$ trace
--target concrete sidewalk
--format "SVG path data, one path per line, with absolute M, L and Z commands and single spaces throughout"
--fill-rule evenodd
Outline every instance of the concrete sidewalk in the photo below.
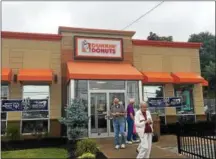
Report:
M 151 158 L 187 158 L 183 156 L 178 154 L 177 155 L 176 141 L 174 137 L 175 136 L 170 135 L 168 136 L 161 136 L 160 142 L 154 143 L 153 142 L 151 154 Z M 136 158 L 137 155 L 136 150 L 138 144 L 127 145 L 126 149 L 123 149 L 115 150 L 113 144 L 113 138 L 105 138 L 101 139 L 97 139 L 97 142 L 99 146 L 101 151 L 109 158 Z M 176 150 L 176 152 L 166 148 L 168 147 L 174 147 Z

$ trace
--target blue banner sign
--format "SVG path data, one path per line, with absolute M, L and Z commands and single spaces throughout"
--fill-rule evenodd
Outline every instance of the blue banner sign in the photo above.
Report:
M 16 111 L 20 111 L 37 110 L 48 110 L 48 99 L 18 99 L 17 100 L 13 99 L 9 99 L 7 100 L 2 100 L 1 103 L 1 111 L 3 112 Z
M 180 97 L 169 97 L 167 101 L 167 104 L 170 106 L 176 107 L 181 106 L 183 105 L 182 100 L 182 98 Z
M 25 102 L 24 106 L 23 111 L 30 110 L 48 110 L 48 99 L 30 99 L 29 101 L 25 101 Z
M 5 112 L 12 111 L 22 111 L 23 106 L 22 105 L 22 100 L 2 100 L 1 103 L 1 108 L 2 112 L 5 111 Z
M 180 97 L 168 97 L 166 98 L 148 98 L 148 101 L 149 107 L 162 107 L 169 106 L 176 107 L 184 105 L 182 103 L 182 98 Z
M 166 105 L 164 98 L 148 98 L 148 101 L 149 107 L 165 107 Z

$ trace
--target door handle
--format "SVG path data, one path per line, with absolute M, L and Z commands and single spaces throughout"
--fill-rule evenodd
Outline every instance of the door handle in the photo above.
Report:
M 106 115 L 105 118 L 107 120 L 111 120 L 112 118 L 112 116 Z
M 109 120 L 109 116 L 107 115 L 105 115 L 105 120 Z

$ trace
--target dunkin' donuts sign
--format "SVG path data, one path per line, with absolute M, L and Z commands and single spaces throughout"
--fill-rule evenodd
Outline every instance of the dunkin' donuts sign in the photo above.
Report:
M 75 58 L 83 58 L 90 59 L 88 58 L 111 59 L 122 59 L 122 39 L 101 38 L 89 37 L 75 37 Z

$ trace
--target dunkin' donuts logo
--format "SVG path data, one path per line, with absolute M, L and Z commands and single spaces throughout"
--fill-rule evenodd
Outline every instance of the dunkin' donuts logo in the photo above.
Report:
M 82 43 L 82 52 L 90 52 L 90 43 L 88 43 L 85 39 Z
M 116 54 L 116 47 L 118 47 L 114 44 L 110 44 L 96 43 L 91 43 L 86 40 L 83 40 L 82 43 L 82 52 L 89 53 L 107 54 Z

